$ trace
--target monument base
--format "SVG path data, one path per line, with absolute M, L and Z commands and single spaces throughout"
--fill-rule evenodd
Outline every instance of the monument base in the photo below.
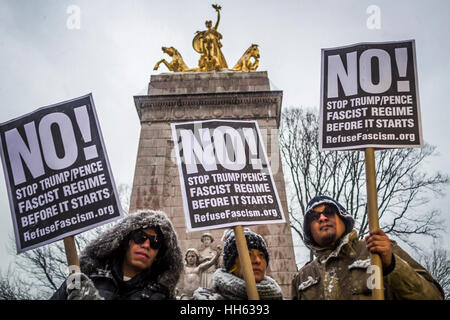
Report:
M 270 255 L 270 263 L 267 273 L 280 284 L 285 299 L 291 299 L 291 281 L 297 270 L 288 213 L 284 180 L 278 141 L 278 134 L 282 97 L 282 91 L 271 91 L 267 72 L 224 72 L 172 73 L 168 74 L 152 75 L 147 96 L 134 96 L 136 108 L 141 122 L 141 131 L 133 186 L 130 203 L 130 212 L 147 208 L 164 211 L 171 220 L 177 232 L 181 249 L 185 252 L 189 248 L 197 248 L 202 244 L 200 240 L 203 232 L 186 233 L 186 229 L 180 184 L 173 143 L 170 123 L 210 119 L 257 120 L 263 138 L 273 174 L 274 179 L 287 222 L 278 224 L 253 226 L 249 228 L 263 236 L 267 244 Z M 221 239 L 224 229 L 209 230 L 214 239 L 212 246 L 223 245 Z M 180 281 L 180 289 L 184 285 Z

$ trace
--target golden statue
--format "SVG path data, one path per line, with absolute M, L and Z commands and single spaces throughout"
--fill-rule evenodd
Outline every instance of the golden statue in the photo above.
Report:
M 250 71 L 255 70 L 258 68 L 259 62 L 259 52 L 258 45 L 254 44 L 252 44 L 246 51 L 233 68 L 232 70 L 237 71 L 241 71 L 246 72 Z
M 212 25 L 212 21 L 209 20 L 205 22 L 207 30 L 203 31 L 197 31 L 192 43 L 194 50 L 201 55 L 199 60 L 198 67 L 190 69 L 184 62 L 180 53 L 173 47 L 168 48 L 162 47 L 163 52 L 172 57 L 172 61 L 168 62 L 164 59 L 161 60 L 155 65 L 154 70 L 158 69 L 160 64 L 164 63 L 169 70 L 169 71 L 180 72 L 198 71 L 202 72 L 207 71 L 214 71 L 229 70 L 226 60 L 221 50 L 222 46 L 221 40 L 223 36 L 217 31 L 220 20 L 220 14 L 221 6 L 217 5 L 211 5 L 217 11 L 217 21 L 213 28 Z M 259 50 L 257 45 L 252 44 L 242 56 L 233 68 L 232 71 L 241 71 L 246 72 L 256 70 L 259 64 Z
M 217 21 L 214 27 L 212 27 L 212 21 L 209 20 L 205 22 L 207 29 L 206 31 L 197 31 L 192 43 L 195 51 L 201 54 L 199 61 L 199 71 L 218 71 L 228 68 L 225 58 L 221 50 L 222 45 L 220 41 L 222 38 L 222 36 L 217 30 L 220 20 L 220 13 L 221 7 L 217 5 L 211 5 L 216 10 L 217 14 Z
M 185 64 L 181 55 L 174 47 L 166 48 L 168 47 L 162 47 L 162 51 L 172 57 L 172 61 L 168 62 L 164 59 L 162 59 L 155 65 L 154 70 L 158 69 L 160 64 L 163 63 L 165 64 L 167 68 L 171 71 L 178 72 L 183 72 L 187 70 L 188 70 L 188 68 L 186 64 Z

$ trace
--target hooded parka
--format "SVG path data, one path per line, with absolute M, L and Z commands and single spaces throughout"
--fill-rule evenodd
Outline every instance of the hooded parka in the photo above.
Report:
M 302 267 L 294 278 L 292 284 L 292 296 L 294 300 L 354 300 L 371 299 L 371 287 L 376 285 L 373 275 L 375 271 L 370 262 L 370 254 L 366 246 L 366 241 L 358 239 L 358 233 L 354 230 L 345 232 L 334 248 L 320 248 L 312 239 L 307 216 L 314 207 L 322 203 L 333 204 L 338 208 L 337 216 L 345 217 L 344 223 L 348 226 L 353 226 L 353 222 L 350 221 L 351 217 L 340 204 L 328 197 L 316 197 L 309 204 L 305 215 L 304 230 L 306 242 L 315 255 L 316 259 Z M 386 300 L 415 299 L 443 299 L 443 291 L 441 287 L 423 267 L 413 259 L 393 241 L 391 240 L 393 256 L 393 262 L 388 270 L 384 270 L 383 276 L 384 286 L 384 295 Z
M 92 295 L 101 299 L 110 300 L 122 299 L 129 300 L 159 300 L 175 298 L 175 288 L 183 268 L 182 253 L 177 241 L 177 236 L 171 223 L 166 214 L 160 211 L 144 210 L 127 216 L 113 227 L 92 241 L 80 254 L 80 271 L 88 277 L 87 281 L 95 286 L 99 294 Z M 129 240 L 129 236 L 132 231 L 146 228 L 155 228 L 162 234 L 163 242 L 156 259 L 149 269 L 145 270 L 128 281 L 123 281 L 122 266 L 125 251 Z M 68 299 L 67 286 L 67 280 L 60 287 L 50 299 L 64 300 Z M 84 297 L 73 297 L 78 300 Z

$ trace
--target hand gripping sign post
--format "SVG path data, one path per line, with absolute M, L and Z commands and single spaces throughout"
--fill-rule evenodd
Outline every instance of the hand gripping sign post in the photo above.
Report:
M 195 122 L 175 123 L 171 124 L 178 165 L 186 223 L 188 232 L 218 228 L 234 227 L 238 251 L 244 271 L 244 278 L 246 282 L 248 297 L 251 301 L 259 299 L 242 225 L 285 223 L 285 218 L 262 141 L 257 121 L 208 120 Z
M 121 207 L 110 167 L 91 94 L 76 99 L 41 108 L 31 113 L 9 121 L 0 125 L 0 136 L 1 154 L 8 193 L 18 253 L 45 245 L 63 238 L 70 272 L 76 271 L 79 266 L 76 248 L 73 236 L 84 231 L 122 217 Z
M 376 43 L 364 43 L 343 47 L 322 50 L 321 102 L 319 140 L 319 150 L 365 150 L 369 230 L 379 228 L 374 149 L 423 147 L 419 101 L 415 49 L 415 40 L 404 41 Z M 372 289 L 373 299 L 383 299 L 382 272 L 378 272 L 381 288 Z M 372 265 L 376 265 L 382 270 L 380 255 L 371 255 Z

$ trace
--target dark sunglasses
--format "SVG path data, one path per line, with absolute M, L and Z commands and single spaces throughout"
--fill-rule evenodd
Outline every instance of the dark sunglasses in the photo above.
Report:
M 336 209 L 332 207 L 328 206 L 326 206 L 324 210 L 325 211 L 319 212 L 312 210 L 309 216 L 310 216 L 310 221 L 315 221 L 319 220 L 321 214 L 324 214 L 328 219 L 333 218 L 336 212 Z
M 136 230 L 131 233 L 131 238 L 136 244 L 140 245 L 144 243 L 148 238 L 150 245 L 151 249 L 160 249 L 162 245 L 162 241 L 160 239 L 157 235 L 147 235 L 144 231 L 140 230 Z

